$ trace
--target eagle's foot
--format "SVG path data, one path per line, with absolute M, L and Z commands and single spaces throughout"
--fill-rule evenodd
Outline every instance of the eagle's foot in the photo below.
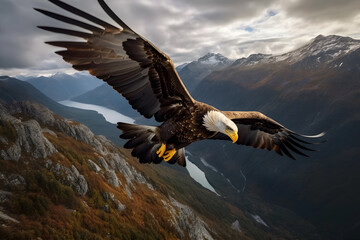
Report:
M 176 149 L 173 149 L 166 151 L 164 157 L 163 155 L 163 159 L 166 161 L 169 161 L 175 154 L 176 153 Z
M 165 152 L 166 148 L 166 145 L 162 143 L 161 147 L 160 147 L 156 153 L 157 154 L 159 158 L 163 156 Z

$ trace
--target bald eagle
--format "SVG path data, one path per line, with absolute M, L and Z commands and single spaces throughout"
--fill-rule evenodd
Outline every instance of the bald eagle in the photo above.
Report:
M 91 74 L 104 81 L 125 97 L 131 106 L 146 118 L 153 118 L 162 124 L 158 126 L 149 126 L 130 124 L 119 122 L 117 126 L 123 132 L 120 137 L 128 140 L 124 147 L 132 150 L 132 155 L 138 158 L 141 163 L 159 163 L 163 160 L 172 164 L 176 162 L 184 167 L 186 164 L 184 147 L 196 141 L 207 139 L 215 139 L 230 140 L 234 143 L 250 146 L 261 149 L 272 150 L 279 154 L 294 158 L 290 151 L 306 156 L 301 150 L 313 151 L 303 145 L 310 143 L 303 139 L 321 137 L 324 133 L 312 136 L 299 135 L 259 112 L 231 111 L 221 111 L 207 104 L 194 100 L 185 87 L 176 71 L 172 60 L 154 45 L 127 26 L 107 5 L 103 0 L 98 0 L 101 7 L 120 27 L 115 26 L 72 6 L 58 0 L 48 0 L 61 8 L 75 15 L 88 20 L 91 24 L 52 12 L 40 9 L 36 10 L 50 17 L 89 31 L 79 31 L 55 27 L 39 26 L 39 28 L 52 32 L 83 38 L 83 41 L 51 41 L 45 43 L 67 49 L 55 52 L 79 71 L 86 70 Z

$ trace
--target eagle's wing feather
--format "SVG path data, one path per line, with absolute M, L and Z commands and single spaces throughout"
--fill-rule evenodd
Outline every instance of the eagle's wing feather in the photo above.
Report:
M 286 128 L 272 119 L 259 112 L 233 111 L 223 111 L 222 113 L 234 122 L 238 128 L 238 137 L 237 144 L 251 146 L 255 148 L 272 150 L 281 155 L 286 154 L 289 158 L 295 159 L 291 152 L 294 152 L 303 156 L 308 156 L 300 150 L 313 151 L 314 150 L 303 145 L 304 144 L 313 144 L 300 138 L 307 138 L 320 137 L 324 135 L 324 133 L 312 136 L 301 135 Z M 212 139 L 216 139 L 231 140 L 226 134 L 219 133 L 212 137 Z
M 172 109 L 191 105 L 195 102 L 188 92 L 180 79 L 170 58 L 151 43 L 139 35 L 130 28 L 119 18 L 114 13 L 105 3 L 103 0 L 98 0 L 101 6 L 110 17 L 122 27 L 120 28 L 116 27 L 81 10 L 71 6 L 59 0 L 49 0 L 51 2 L 67 11 L 85 19 L 91 22 L 92 24 L 85 23 L 81 21 L 55 13 L 39 9 L 36 10 L 48 16 L 58 20 L 88 30 L 86 32 L 55 27 L 39 26 L 45 30 L 81 38 L 85 40 L 81 42 L 71 41 L 57 41 L 47 42 L 48 44 L 66 49 L 55 53 L 62 56 L 64 60 L 70 63 L 76 70 L 88 70 L 89 73 L 105 81 L 128 100 L 131 106 L 144 116 L 150 118 L 155 115 L 156 120 L 161 121 L 165 121 L 168 115 L 166 109 Z

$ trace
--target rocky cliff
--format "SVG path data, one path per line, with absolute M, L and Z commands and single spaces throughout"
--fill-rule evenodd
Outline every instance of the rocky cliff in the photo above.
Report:
M 126 160 L 127 156 L 116 146 L 104 137 L 95 135 L 84 125 L 59 117 L 40 104 L 28 102 L 18 102 L 11 104 L 0 104 L 0 207 L 1 236 L 7 239 L 24 237 L 48 239 L 60 235 L 67 239 L 75 238 L 92 239 L 112 238 L 137 239 L 175 239 L 179 238 L 190 239 L 212 239 L 216 234 L 192 208 L 158 191 L 151 181 Z M 22 228 L 21 232 L 12 231 Z

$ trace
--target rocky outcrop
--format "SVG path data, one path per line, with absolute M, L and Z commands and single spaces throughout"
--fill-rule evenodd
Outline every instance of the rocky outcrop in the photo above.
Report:
M 120 183 L 119 185 L 119 180 L 115 172 L 115 170 L 107 170 L 106 172 L 106 176 L 107 182 L 111 185 L 115 187 L 119 187 Z
M 5 220 L 3 221 L 8 221 L 16 223 L 19 223 L 19 221 L 9 216 L 1 211 L 0 212 L 0 219 Z
M 188 233 L 190 239 L 197 240 L 211 240 L 214 238 L 210 234 L 207 229 L 207 224 L 198 216 L 195 213 L 189 206 L 185 205 L 170 197 L 170 203 L 163 200 L 162 202 L 165 208 L 168 210 L 172 217 L 171 222 L 178 232 L 182 239 L 186 237 L 184 230 Z
M 1 173 L 0 171 L 0 180 L 3 184 L 3 185 L 12 190 L 20 190 L 20 191 L 24 190 L 26 186 L 26 182 L 23 176 L 22 176 L 18 174 L 9 174 Z
M 88 158 L 88 162 L 93 171 L 95 171 L 97 173 L 101 171 L 102 170 L 96 163 L 89 159 Z
M 6 149 L 1 149 L 0 155 L 2 159 L 8 160 L 17 161 L 21 158 L 22 152 L 31 154 L 33 158 L 44 158 L 58 151 L 56 149 L 43 135 L 41 125 L 37 121 L 33 120 L 22 121 L 21 117 L 17 118 L 12 116 L 4 106 L 0 106 L 0 121 L 9 123 L 14 130 L 16 135 L 16 138 L 14 142 L 10 142 L 3 137 L 2 138 L 2 142 L 8 142 L 7 145 L 11 145 Z M 9 106 L 15 114 L 19 114 L 19 108 L 18 104 L 11 104 Z M 42 112 L 42 115 L 46 116 L 49 114 L 44 114 L 44 111 L 40 111 L 40 116 Z M 46 120 L 46 117 L 43 118 Z
M 118 211 L 124 211 L 126 208 L 127 207 L 123 204 L 117 199 L 116 199 L 114 194 L 113 193 L 105 192 L 103 194 L 103 199 L 106 201 L 112 201 L 116 206 Z M 104 209 L 109 208 L 104 206 Z
M 136 190 L 136 183 L 145 184 L 149 189 L 154 190 L 154 187 L 147 181 L 145 177 L 126 161 L 115 145 L 103 136 L 97 136 L 92 133 L 89 128 L 79 123 L 66 119 L 61 118 L 42 105 L 35 103 L 26 101 L 3 105 L 0 104 L 0 119 L 9 123 L 14 128 L 16 135 L 15 140 L 12 142 L 2 135 L 0 141 L 8 146 L 0 150 L 0 157 L 5 160 L 19 161 L 23 154 L 30 154 L 34 160 L 40 158 L 45 159 L 58 151 L 50 141 L 46 138 L 44 134 L 48 134 L 58 137 L 54 130 L 62 133 L 76 140 L 87 144 L 93 147 L 95 152 L 100 156 L 96 162 L 90 159 L 87 161 L 91 169 L 102 176 L 112 187 L 123 187 L 126 194 L 132 199 L 132 191 Z M 78 169 L 74 166 L 70 168 L 64 166 L 59 163 L 53 163 L 49 159 L 46 164 L 48 169 L 50 169 L 61 182 L 73 188 L 75 192 L 81 195 L 85 195 L 88 189 L 88 185 L 84 176 L 79 173 Z M 118 174 L 122 175 L 126 181 L 123 185 L 119 179 Z M 122 204 L 118 204 L 120 210 L 125 208 Z
M 0 112 L 0 118 L 4 121 L 10 122 L 16 131 L 17 137 L 15 142 L 6 149 L 1 149 L 0 154 L 1 158 L 7 160 L 19 161 L 21 157 L 22 152 L 30 153 L 35 159 L 40 158 L 46 158 L 57 151 L 54 145 L 43 135 L 46 133 L 56 136 L 55 132 L 49 129 L 49 127 L 63 133 L 68 136 L 92 146 L 95 150 L 101 156 L 97 163 L 91 160 L 90 165 L 97 172 L 103 171 L 103 175 L 112 186 L 118 187 L 121 185 L 116 174 L 120 174 L 124 176 L 128 185 L 133 189 L 135 189 L 134 181 L 146 185 L 151 189 L 154 189 L 152 185 L 148 183 L 144 176 L 137 171 L 125 161 L 123 157 L 115 150 L 117 147 L 103 136 L 97 136 L 92 133 L 89 128 L 79 123 L 66 119 L 61 118 L 53 113 L 45 107 L 36 103 L 26 101 L 24 102 L 17 102 L 5 106 L 1 105 Z M 32 120 L 22 121 L 24 118 L 20 116 L 27 116 L 27 118 L 33 118 Z M 127 187 L 126 192 L 131 196 L 131 190 Z M 1 142 L 7 142 L 8 140 L 2 136 Z M 84 193 L 85 189 L 78 189 L 77 192 Z M 76 174 L 76 171 L 65 171 L 71 176 L 70 172 Z M 77 181 L 83 182 L 81 177 Z M 77 184 L 71 184 L 72 187 Z M 18 118 L 11 115 L 19 116 Z M 76 176 L 72 178 L 76 179 Z
M 7 191 L 0 190 L 0 203 L 2 203 L 8 200 L 12 193 Z
M 34 120 L 29 120 L 21 123 L 23 124 L 18 124 L 14 125 L 17 132 L 18 137 L 15 143 L 17 145 L 26 152 L 31 154 L 35 159 L 40 158 L 45 158 L 58 151 L 55 148 L 42 133 L 42 129 L 38 122 Z
M 16 102 L 7 106 L 9 111 L 11 115 L 18 114 L 23 114 L 31 118 L 44 125 L 53 125 L 53 124 L 56 120 L 55 115 L 47 108 L 37 103 L 26 101 L 22 101 L 24 102 Z
M 0 141 L 4 144 L 0 145 L 0 155 L 2 160 L 11 161 L 16 161 L 20 164 L 28 165 L 32 160 L 39 164 L 43 163 L 45 168 L 53 174 L 57 181 L 72 188 L 78 195 L 86 198 L 94 173 L 99 177 L 96 181 L 104 180 L 99 185 L 104 185 L 106 190 L 111 189 L 118 194 L 125 194 L 131 203 L 135 201 L 141 201 L 138 191 L 144 191 L 137 186 L 142 185 L 147 187 L 146 192 L 151 191 L 162 201 L 164 206 L 159 207 L 166 210 L 170 217 L 170 225 L 175 228 L 181 238 L 200 239 L 213 239 L 207 228 L 207 224 L 190 207 L 164 195 L 156 191 L 155 187 L 132 165 L 127 161 L 118 147 L 102 136 L 96 136 L 85 125 L 57 116 L 46 108 L 38 104 L 29 102 L 20 102 L 7 105 L 0 105 L 0 120 L 7 123 L 13 131 L 0 136 Z M 64 139 L 63 134 L 85 144 L 91 151 L 89 158 L 79 164 L 75 158 L 67 157 L 67 150 L 56 146 L 60 146 L 56 139 Z M 16 191 L 25 191 L 27 184 L 24 178 L 20 174 L 0 173 L 0 187 L 4 186 L 8 189 L 16 189 Z M 111 214 L 113 208 L 120 212 L 125 211 L 128 207 L 112 193 L 99 191 L 104 201 L 101 207 L 104 212 Z M 0 190 L 0 203 L 6 201 L 12 193 Z M 149 216 L 154 217 L 156 213 L 148 212 Z M 84 205 L 90 208 L 85 201 Z M 45 161 L 37 161 L 42 159 Z
M 232 223 L 231 227 L 232 229 L 237 231 L 240 232 L 241 232 L 240 224 L 238 220 L 236 220 Z
M 12 144 L 7 150 L 1 150 L 0 155 L 4 160 L 9 160 L 18 161 L 20 159 L 21 155 L 21 149 L 19 145 L 15 144 Z
M 49 170 L 51 170 L 60 182 L 73 188 L 75 192 L 76 192 L 81 195 L 85 195 L 87 193 L 88 189 L 88 184 L 84 176 L 80 174 L 77 168 L 73 165 L 69 168 L 66 167 L 58 163 L 54 165 L 50 160 L 48 160 L 46 165 Z

